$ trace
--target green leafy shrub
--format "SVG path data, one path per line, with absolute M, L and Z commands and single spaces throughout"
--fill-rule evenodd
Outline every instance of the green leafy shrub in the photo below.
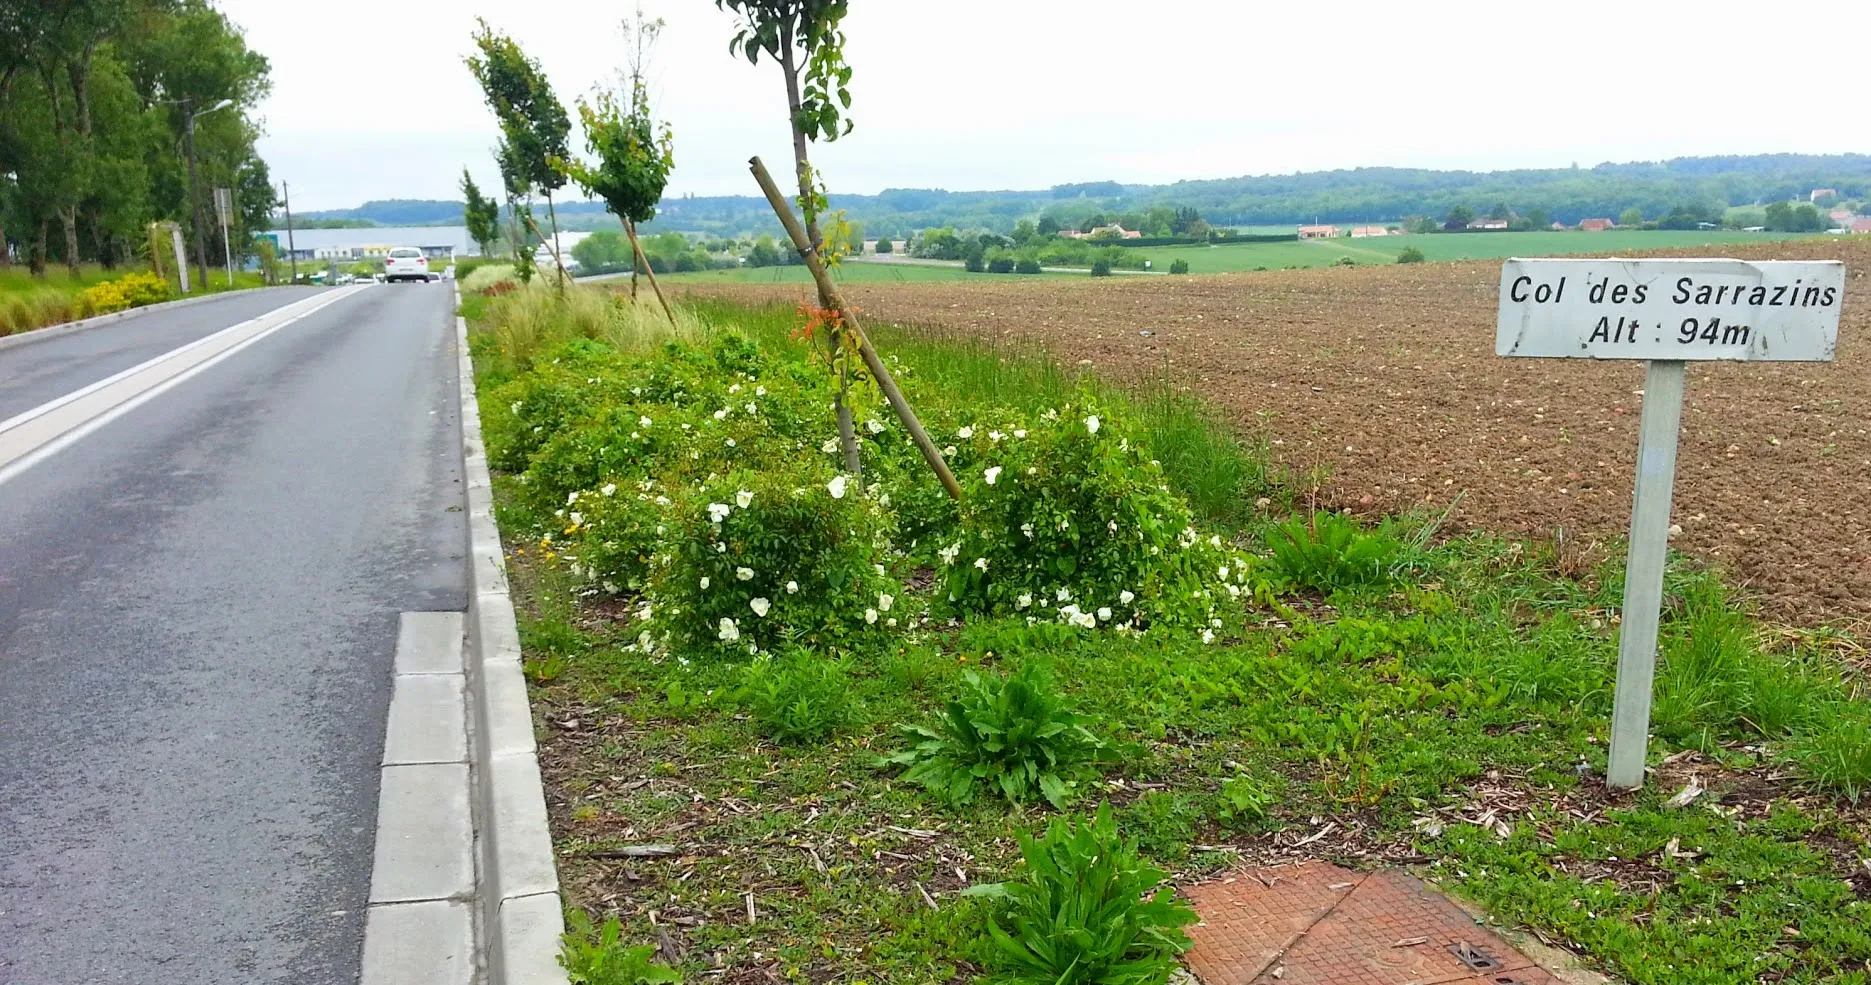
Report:
M 854 641 L 897 624 L 900 586 L 882 572 L 889 544 L 890 518 L 856 481 L 810 459 L 757 472 L 739 472 L 708 481 L 682 501 L 672 517 L 647 587 L 655 636 L 666 642 L 749 652 L 767 651 L 783 640 L 822 646 Z
M 988 264 L 988 271 L 997 274 L 1006 274 L 1014 272 L 1016 261 L 1011 256 L 995 256 Z
M 1108 259 L 1098 258 L 1091 263 L 1090 270 L 1091 277 L 1107 277 L 1112 275 L 1112 264 Z
M 1059 693 L 1047 671 L 1032 661 L 1007 676 L 966 672 L 961 694 L 937 714 L 934 726 L 904 725 L 905 733 L 916 740 L 912 747 L 887 757 L 885 762 L 908 767 L 902 779 L 923 786 L 945 801 L 958 807 L 972 802 L 982 786 L 1016 804 L 1042 798 L 1061 810 L 1076 792 L 1077 781 L 1105 748 L 1105 743 L 1085 727 L 1089 720 Z
M 1014 272 L 1018 274 L 1038 274 L 1042 272 L 1042 268 L 1038 259 L 1030 257 L 1024 257 L 1015 261 Z
M 986 270 L 985 256 L 979 252 L 971 252 L 964 258 L 964 268 L 970 273 L 980 273 Z
M 1216 815 L 1223 825 L 1236 828 L 1251 828 L 1264 822 L 1270 817 L 1270 810 L 1279 798 L 1281 779 L 1277 773 L 1270 780 L 1247 775 L 1235 776 L 1223 781 L 1218 795 Z
M 802 744 L 817 742 L 848 726 L 856 716 L 850 672 L 842 660 L 794 648 L 775 658 L 756 660 L 747 667 L 739 696 L 762 731 L 778 742 Z
M 565 534 L 578 537 L 566 555 L 572 574 L 610 595 L 641 590 L 647 582 L 654 556 L 676 506 L 669 492 L 682 496 L 682 490 L 667 490 L 654 480 L 644 479 L 627 488 L 613 482 L 602 485 L 597 490 L 578 494 L 565 508 Z
M 1021 614 L 1091 628 L 1099 626 L 1134 628 L 1157 622 L 1186 623 L 1215 619 L 1220 599 L 1240 597 L 1252 562 L 1230 556 L 1217 537 L 1200 538 L 1186 502 L 1169 490 L 1160 466 L 1146 457 L 1139 437 L 1089 402 L 1046 413 L 1026 427 L 1013 423 L 961 429 L 950 461 L 964 487 L 958 539 L 940 549 L 941 570 L 953 605 L 962 610 Z
M 1315 512 L 1309 520 L 1292 520 L 1278 526 L 1266 537 L 1275 572 L 1289 583 L 1327 593 L 1346 588 L 1386 584 L 1392 580 L 1392 567 L 1402 551 L 1402 545 L 1383 531 L 1366 532 L 1351 518 L 1329 512 Z
M 622 926 L 616 916 L 606 920 L 601 929 L 594 929 L 590 917 L 575 907 L 568 914 L 568 928 L 561 940 L 560 964 L 566 970 L 569 981 L 578 985 L 680 985 L 682 978 L 678 972 L 653 960 L 657 950 L 654 945 L 626 946 L 621 942 Z
M 1334 261 L 1334 265 L 1341 266 L 1353 266 L 1357 265 L 1356 260 L 1349 256 L 1343 256 Z
M 1405 247 L 1398 255 L 1396 262 L 1402 264 L 1412 264 L 1425 262 L 1426 258 L 1423 252 L 1415 247 Z
M 1162 885 L 1168 874 L 1141 861 L 1134 843 L 1120 836 L 1108 805 L 1102 805 L 1090 822 L 1054 818 L 1043 838 L 1020 837 L 1025 867 L 1020 881 L 972 887 L 965 893 L 1000 901 L 1000 912 L 991 914 L 986 925 L 996 974 L 990 981 L 1019 985 L 1162 985 L 1176 966 L 1176 957 L 1192 945 L 1183 928 L 1197 921 L 1196 913 Z
M 1172 275 L 1187 275 L 1190 271 L 1190 266 L 1186 260 L 1178 259 L 1172 262 L 1169 271 Z

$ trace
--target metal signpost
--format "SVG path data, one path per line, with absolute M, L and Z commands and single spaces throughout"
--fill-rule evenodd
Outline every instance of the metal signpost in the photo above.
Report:
M 1497 329 L 1497 356 L 1647 360 L 1621 628 L 1607 783 L 1614 789 L 1635 789 L 1643 783 L 1663 581 L 1686 365 L 1687 361 L 1832 361 L 1836 346 L 1845 270 L 1840 261 L 1746 261 L 1719 259 L 1511 259 L 1502 268 Z
M 187 295 L 190 290 L 189 280 L 188 259 L 185 249 L 183 235 L 179 225 L 172 224 L 170 227 L 178 271 L 180 292 Z
M 231 260 L 231 242 L 229 232 L 229 218 L 232 211 L 231 188 L 218 187 L 213 190 L 215 206 L 219 221 L 223 228 L 224 254 L 229 287 L 233 287 L 233 274 Z

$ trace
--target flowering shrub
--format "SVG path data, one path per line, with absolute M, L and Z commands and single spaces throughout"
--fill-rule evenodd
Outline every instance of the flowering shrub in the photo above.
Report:
M 898 624 L 900 586 L 885 574 L 890 518 L 858 483 L 812 461 L 760 472 L 739 472 L 703 483 L 672 516 L 646 592 L 652 614 L 652 642 L 716 647 L 730 651 L 763 652 L 786 640 L 822 646 L 853 641 Z
M 647 582 L 652 560 L 674 510 L 674 502 L 654 480 L 642 480 L 624 488 L 610 481 L 591 491 L 572 494 L 559 514 L 565 525 L 563 535 L 576 537 L 566 555 L 573 574 L 583 578 L 606 594 L 641 590 Z
M 1226 549 L 1218 537 L 1199 537 L 1186 502 L 1168 490 L 1160 466 L 1144 456 L 1134 436 L 1089 402 L 1047 414 L 1027 427 L 975 425 L 960 432 L 968 446 L 950 457 L 964 486 L 959 537 L 938 551 L 952 603 L 965 610 L 1022 613 L 1090 628 L 1101 625 L 1134 628 L 1154 622 L 1193 623 L 1214 620 L 1222 600 L 1238 597 L 1249 583 L 1251 559 Z
M 158 303 L 169 299 L 170 294 L 167 282 L 148 273 L 130 273 L 115 280 L 102 282 L 79 292 L 76 302 L 80 311 L 87 311 L 93 314 L 103 314 Z

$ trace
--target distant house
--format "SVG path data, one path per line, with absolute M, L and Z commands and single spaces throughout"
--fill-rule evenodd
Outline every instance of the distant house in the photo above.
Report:
M 1481 218 L 1469 222 L 1466 228 L 1473 230 L 1504 230 L 1509 228 L 1509 222 L 1505 219 Z
M 1299 239 L 1303 240 L 1325 238 L 1336 238 L 1339 234 L 1339 228 L 1334 225 L 1307 225 L 1299 227 L 1297 231 Z
M 1351 238 L 1358 238 L 1377 237 L 1391 235 L 1391 231 L 1387 227 L 1370 225 L 1351 228 L 1350 233 Z
M 1093 228 L 1090 232 L 1080 232 L 1076 230 L 1061 230 L 1059 234 L 1063 238 L 1082 239 L 1089 239 L 1104 236 L 1108 238 L 1111 234 L 1115 234 L 1116 238 L 1129 239 L 1142 238 L 1143 234 L 1139 231 L 1126 229 L 1119 224 L 1112 224 Z
M 1848 223 L 1857 218 L 1856 214 L 1848 209 L 1835 209 L 1829 212 L 1829 217 L 1832 221 L 1842 223 Z
M 1849 227 L 1852 234 L 1871 234 L 1871 218 L 1860 218 L 1853 221 Z
M 1606 231 L 1615 227 L 1615 223 L 1607 218 L 1589 218 L 1581 221 L 1578 228 L 1583 231 Z
M 1808 201 L 1815 202 L 1823 197 L 1830 197 L 1835 199 L 1839 197 L 1838 190 L 1830 188 L 1820 188 L 1811 190 Z
M 1563 223 L 1558 221 L 1554 221 L 1549 228 L 1554 231 L 1564 231 L 1569 228 Z

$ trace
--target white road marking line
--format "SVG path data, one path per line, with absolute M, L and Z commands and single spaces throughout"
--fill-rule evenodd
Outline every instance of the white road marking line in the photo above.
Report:
M 0 422 L 0 485 L 95 431 L 247 347 L 361 289 L 343 289 L 291 304 L 166 352 L 143 363 Z

